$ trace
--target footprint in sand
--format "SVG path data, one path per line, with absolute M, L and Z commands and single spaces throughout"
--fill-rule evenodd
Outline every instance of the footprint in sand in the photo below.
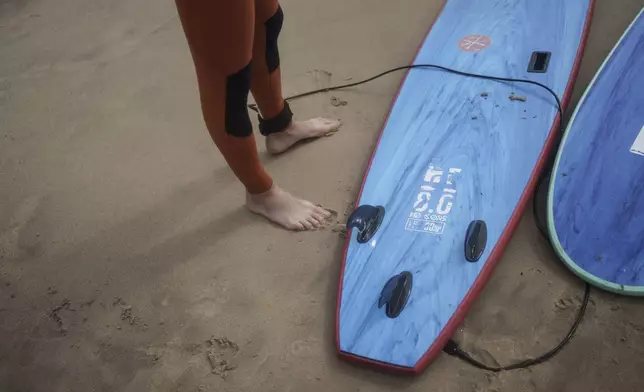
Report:
M 314 69 L 315 70 L 308 71 L 307 74 L 312 76 L 314 80 L 317 87 L 322 88 L 331 87 L 331 81 L 332 73 L 326 70 L 322 70 Z
M 32 222 L 34 221 L 42 204 L 42 196 L 35 196 L 27 197 L 15 210 L 8 227 L 0 232 L 0 260 L 14 260 L 28 255 L 33 256 L 37 252 L 39 245 L 39 239 L 40 235 L 37 231 L 29 230 Z
M 305 357 L 310 357 L 316 354 L 319 345 L 317 339 L 310 339 L 306 340 L 298 340 L 291 343 L 289 347 L 289 352 L 296 357 L 302 358 Z
M 239 346 L 234 342 L 225 337 L 218 337 L 214 336 L 205 341 L 205 353 L 211 368 L 211 373 L 218 375 L 223 379 L 226 379 L 230 371 L 235 370 L 238 366 L 235 362 L 235 358 L 239 352 Z

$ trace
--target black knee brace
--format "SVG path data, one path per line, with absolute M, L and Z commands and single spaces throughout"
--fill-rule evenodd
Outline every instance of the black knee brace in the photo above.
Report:
M 265 23 L 266 35 L 266 61 L 269 73 L 271 73 L 277 69 L 280 63 L 278 47 L 278 39 L 283 23 L 284 18 L 282 8 L 278 4 L 278 8 L 275 14 L 268 19 Z
M 247 102 L 251 84 L 251 62 L 249 64 L 237 72 L 227 77 L 226 84 L 225 119 L 225 128 L 227 133 L 236 137 L 249 137 L 252 133 L 252 124 L 247 109 Z

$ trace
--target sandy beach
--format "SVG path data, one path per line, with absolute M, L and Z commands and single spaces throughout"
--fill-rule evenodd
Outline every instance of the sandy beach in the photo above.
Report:
M 0 392 L 127 391 L 203 392 L 272 391 L 478 391 L 502 392 L 559 391 L 574 392 L 641 391 L 644 384 L 644 302 L 593 290 L 586 315 L 571 343 L 553 359 L 528 369 L 497 373 L 483 371 L 443 354 L 421 376 L 411 378 L 384 374 L 337 359 L 334 336 L 336 293 L 344 241 L 334 227 L 341 224 L 348 206 L 353 205 L 384 118 L 404 75 L 401 71 L 363 86 L 297 99 L 290 104 L 298 120 L 321 115 L 342 120 L 342 129 L 332 136 L 305 143 L 279 157 L 269 156 L 259 135 L 260 158 L 279 184 L 296 195 L 338 211 L 338 217 L 327 230 L 295 233 L 280 229 L 243 208 L 244 191 L 209 138 L 203 121 L 191 57 L 172 1 L 0 0 Z M 285 23 L 280 38 L 283 90 L 288 95 L 366 78 L 392 67 L 409 64 L 441 4 L 440 0 L 383 1 L 283 0 Z M 505 364 L 545 352 L 564 338 L 582 300 L 584 285 L 559 262 L 536 228 L 529 207 L 494 274 L 456 335 L 463 348 L 488 364 Z M 587 44 L 566 119 L 601 63 L 643 4 L 641 0 L 597 1 Z M 334 97 L 347 103 L 333 106 Z

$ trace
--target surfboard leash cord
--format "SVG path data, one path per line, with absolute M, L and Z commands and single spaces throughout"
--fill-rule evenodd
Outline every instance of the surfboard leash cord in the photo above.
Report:
M 530 367 L 545 362 L 556 355 L 572 338 L 581 322 L 586 310 L 590 295 L 590 284 L 586 283 L 585 288 L 584 297 L 575 321 L 567 334 L 561 342 L 555 347 L 542 355 L 516 362 L 516 363 L 504 366 L 489 366 L 475 359 L 469 354 L 461 349 L 457 343 L 453 340 L 449 340 L 443 350 L 447 354 L 455 356 L 476 367 L 487 371 L 496 372 L 514 370 Z
M 573 337 L 584 316 L 590 298 L 591 284 L 585 283 L 584 297 L 574 322 L 563 340 L 555 347 L 543 354 L 533 358 L 525 359 L 509 365 L 501 366 L 489 366 L 477 360 L 459 347 L 458 343 L 453 340 L 449 340 L 444 348 L 443 352 L 461 359 L 473 366 L 487 371 L 496 372 L 520 369 L 543 363 L 556 355 Z M 372 81 L 381 77 L 397 71 L 419 68 L 433 68 L 464 76 L 497 81 L 522 83 L 536 85 L 548 91 L 554 98 L 557 104 L 559 125 L 558 134 L 559 139 L 563 134 L 564 130 L 563 122 L 564 112 L 560 98 L 551 88 L 542 83 L 527 79 L 510 78 L 470 73 L 434 64 L 413 64 L 392 68 L 369 78 L 359 81 L 310 91 L 286 97 L 286 101 L 292 100 L 320 93 L 358 86 Z M 550 243 L 550 240 L 537 208 L 538 199 L 535 192 L 533 199 L 533 208 L 535 224 L 544 238 Z M 540 189 L 546 179 L 546 175 L 542 173 L 535 189 Z M 256 104 L 249 104 L 247 108 L 259 113 Z M 551 168 L 554 151 L 549 158 L 548 172 Z
M 563 109 L 561 101 L 557 94 L 548 86 L 539 82 L 527 79 L 510 78 L 471 73 L 450 68 L 434 64 L 411 64 L 392 68 L 369 78 L 359 81 L 351 83 L 323 88 L 293 95 L 285 98 L 288 101 L 312 95 L 365 84 L 381 77 L 397 71 L 418 68 L 433 68 L 460 75 L 465 76 L 498 81 L 523 83 L 537 85 L 547 90 L 556 100 L 559 114 L 559 120 L 560 130 L 563 131 L 562 123 L 563 119 Z M 259 112 L 256 104 L 247 104 L 248 108 L 258 113 Z

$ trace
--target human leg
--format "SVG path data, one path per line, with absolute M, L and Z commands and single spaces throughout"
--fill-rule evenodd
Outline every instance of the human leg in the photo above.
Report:
M 283 100 L 281 85 L 281 75 L 278 38 L 282 28 L 284 19 L 284 13 L 277 0 L 255 0 L 256 15 L 253 48 L 253 57 L 251 90 L 259 109 L 260 132 L 266 137 L 267 150 L 275 154 L 283 152 L 300 140 L 318 137 L 337 131 L 340 125 L 339 121 L 320 118 L 316 118 L 305 121 L 293 121 L 289 104 Z
M 327 211 L 308 202 L 295 198 L 275 185 L 260 163 L 246 104 L 251 82 L 251 65 L 255 10 L 253 0 L 176 0 L 177 8 L 195 66 L 203 116 L 210 135 L 234 173 L 247 189 L 247 208 L 286 228 L 295 230 L 312 229 L 320 227 L 328 215 Z
M 250 86 L 252 49 L 254 22 L 254 0 L 223 1 L 211 0 L 176 0 L 178 11 L 194 62 L 200 95 L 202 113 L 209 133 L 230 167 L 249 192 L 260 193 L 268 191 L 272 185 L 272 180 L 260 163 L 250 121 L 246 107 L 247 98 Z

